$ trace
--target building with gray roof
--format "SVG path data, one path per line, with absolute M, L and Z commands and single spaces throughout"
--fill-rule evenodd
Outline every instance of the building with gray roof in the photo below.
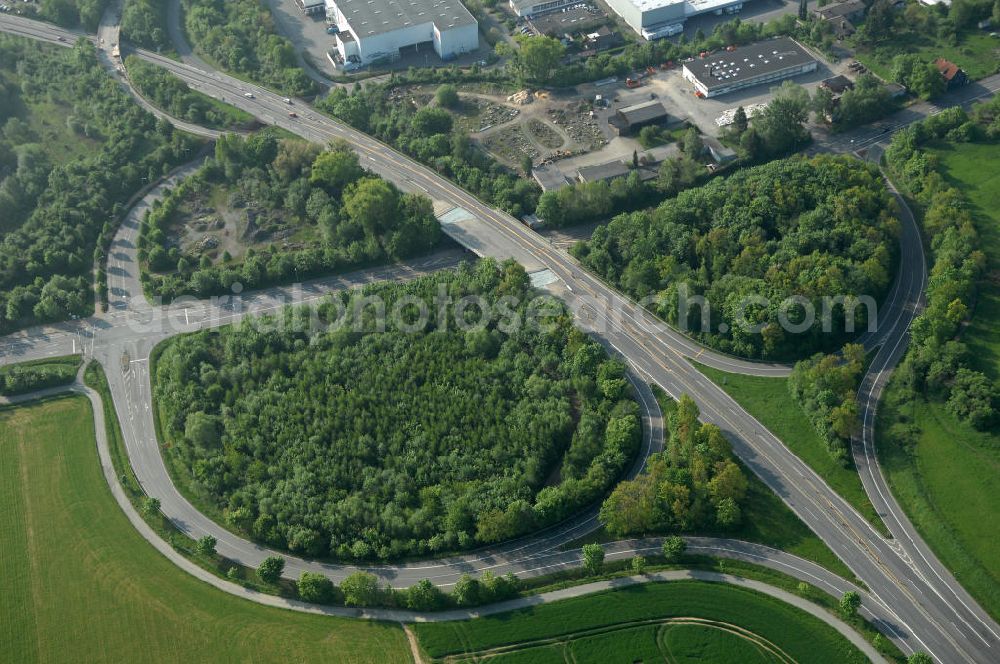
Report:
M 362 65 L 381 60 L 392 60 L 399 57 L 401 49 L 416 48 L 421 44 L 429 44 L 444 61 L 478 48 L 478 22 L 459 0 L 326 0 L 327 21 L 339 29 L 335 37 L 335 49 L 344 62 Z
M 816 71 L 818 67 L 818 61 L 793 39 L 786 37 L 774 39 L 714 53 L 684 64 L 682 73 L 684 78 L 694 85 L 698 94 L 703 97 L 713 97 L 762 84 L 775 82 L 801 74 Z

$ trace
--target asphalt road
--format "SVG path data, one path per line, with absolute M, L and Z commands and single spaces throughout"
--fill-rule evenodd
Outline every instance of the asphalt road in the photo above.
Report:
M 405 190 L 427 193 L 441 214 L 459 207 L 479 221 L 494 253 L 533 262 L 559 278 L 549 287 L 566 298 L 582 324 L 626 358 L 636 371 L 675 396 L 690 394 L 701 407 L 703 419 L 719 425 L 732 442 L 736 453 L 812 528 L 870 589 L 866 608 L 879 607 L 888 617 L 878 625 L 906 651 L 925 650 L 941 661 L 996 661 L 999 629 L 972 600 L 928 550 L 919 551 L 919 538 L 886 540 L 773 435 L 687 362 L 689 356 L 719 369 L 762 375 L 784 375 L 788 367 L 759 364 L 710 352 L 661 323 L 580 268 L 570 257 L 503 212 L 491 209 L 437 174 L 369 137 L 325 117 L 298 100 L 292 104 L 299 118 L 288 117 L 289 107 L 278 95 L 216 72 L 209 73 L 141 50 L 138 55 L 165 67 L 199 89 L 313 141 L 324 142 L 339 136 L 354 144 L 366 166 Z M 148 479 L 147 491 L 160 498 L 168 515 L 195 537 L 203 525 L 219 538 L 221 546 L 237 549 L 245 560 L 259 559 L 268 551 L 231 534 L 193 510 L 171 513 L 159 491 L 177 494 L 165 470 L 151 426 L 148 368 L 145 363 L 151 348 L 166 332 L 137 332 L 129 325 L 102 327 L 106 319 L 86 322 L 97 328 L 90 340 L 90 353 L 102 360 L 108 371 L 117 410 L 125 432 L 130 459 L 139 475 Z M 378 568 L 380 574 L 415 580 L 429 576 L 441 584 L 463 571 L 528 572 L 541 560 L 592 526 L 585 516 L 523 542 L 450 559 Z M 890 348 L 876 366 L 869 391 L 875 399 L 906 341 L 907 312 L 914 308 L 913 289 L 922 283 L 921 269 L 904 262 L 897 291 L 900 305 L 886 308 L 899 313 L 895 321 L 881 321 L 883 348 Z M 54 42 L 64 30 L 31 22 L 31 36 Z M 27 356 L 47 351 L 52 343 L 31 334 Z M 11 17 L 0 17 L 0 30 L 25 33 L 25 26 Z M 217 303 L 194 303 L 193 308 L 203 316 L 212 312 L 224 316 Z M 290 571 L 306 562 L 289 557 Z M 72 335 L 82 325 L 64 325 Z M 892 517 L 905 523 L 901 511 Z M 653 417 L 646 417 L 647 427 L 653 426 Z M 5 354 L 1 361 L 18 361 Z M 332 576 L 340 566 L 326 569 Z
M 858 152 L 891 139 L 892 135 L 914 123 L 953 107 L 958 106 L 966 106 L 975 101 L 990 97 L 1000 89 L 1000 74 L 996 74 L 972 83 L 949 93 L 934 101 L 918 101 L 875 123 L 836 134 L 825 131 L 816 133 L 815 144 L 809 152 L 822 151 L 840 153 L 851 153 Z

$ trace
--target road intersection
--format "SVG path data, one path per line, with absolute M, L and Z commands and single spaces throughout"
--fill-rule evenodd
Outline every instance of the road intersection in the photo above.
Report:
M 733 443 L 734 450 L 870 588 L 866 608 L 877 610 L 876 624 L 906 652 L 927 651 L 940 661 L 996 661 L 1000 654 L 1000 630 L 926 547 L 891 496 L 879 472 L 871 443 L 875 407 L 889 374 L 905 349 L 909 324 L 919 307 L 925 276 L 925 264 L 912 253 L 921 242 L 912 216 L 904 212 L 903 266 L 868 347 L 881 347 L 861 389 L 866 434 L 853 451 L 870 497 L 895 537 L 886 540 L 854 509 L 764 427 L 689 363 L 689 358 L 726 371 L 768 376 L 787 375 L 788 367 L 733 358 L 710 351 L 665 324 L 582 269 L 571 257 L 505 213 L 491 208 L 427 168 L 370 137 L 326 117 L 296 99 L 297 118 L 290 117 L 283 98 L 261 87 L 139 50 L 138 56 L 164 67 L 196 89 L 236 105 L 267 121 L 321 144 L 340 137 L 351 143 L 362 157 L 362 164 L 406 191 L 419 191 L 431 198 L 440 217 L 460 209 L 469 218 L 460 224 L 444 224 L 445 231 L 478 253 L 519 260 L 535 272 L 549 270 L 556 278 L 547 288 L 564 298 L 572 310 L 591 312 L 578 321 L 625 358 L 643 379 L 635 382 L 646 408 L 647 451 L 662 441 L 662 423 L 646 383 L 653 382 L 675 397 L 687 392 L 700 406 L 703 419 L 719 425 Z M 170 329 L 147 324 L 158 315 L 158 307 L 144 308 L 140 290 L 118 285 L 127 292 L 113 302 L 110 314 L 6 337 L 0 364 L 65 352 L 79 338 L 105 367 L 132 465 L 148 493 L 160 498 L 164 513 L 193 538 L 210 533 L 219 539 L 219 553 L 250 565 L 273 553 L 226 530 L 194 509 L 174 487 L 162 459 L 153 426 L 148 358 L 154 345 L 174 332 L 241 318 L 222 301 L 192 303 Z M 526 540 L 455 558 L 380 567 L 374 570 L 397 585 L 407 585 L 427 576 L 444 585 L 463 572 L 536 573 L 538 563 L 561 554 L 560 547 L 593 529 L 596 520 L 591 512 Z M 0 16 L 0 29 L 60 44 L 76 36 L 49 25 Z M 351 567 L 310 562 L 285 555 L 289 574 L 318 566 L 335 580 Z M 265 308 L 283 306 L 288 289 L 273 289 L 246 297 Z M 123 224 L 112 252 L 129 255 L 132 228 Z M 385 269 L 387 278 L 419 273 L 426 265 Z M 313 283 L 317 298 L 324 288 Z M 133 258 L 126 269 L 138 270 Z

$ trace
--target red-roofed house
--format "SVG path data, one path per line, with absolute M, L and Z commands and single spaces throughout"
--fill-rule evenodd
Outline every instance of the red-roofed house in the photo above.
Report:
M 969 83 L 966 73 L 956 64 L 943 58 L 938 58 L 935 62 L 936 67 L 946 81 L 948 89 L 952 89 Z

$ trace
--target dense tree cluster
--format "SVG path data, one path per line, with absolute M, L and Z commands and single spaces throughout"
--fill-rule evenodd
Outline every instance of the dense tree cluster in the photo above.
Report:
M 758 163 L 771 159 L 788 155 L 808 145 L 812 138 L 806 126 L 811 110 L 823 117 L 834 106 L 822 87 L 813 98 L 802 86 L 787 81 L 773 91 L 772 100 L 764 110 L 756 114 L 751 124 L 743 107 L 738 107 L 733 123 L 723 131 L 722 139 L 738 148 L 739 159 L 744 163 Z M 671 180 L 677 183 L 672 189 L 676 192 L 692 185 L 697 180 L 695 168 L 701 163 L 690 151 L 685 156 L 686 160 L 676 164 L 669 175 Z M 661 171 L 660 189 L 669 192 L 670 188 L 663 180 L 665 174 Z
M 121 26 L 121 36 L 136 45 L 145 48 L 156 51 L 163 51 L 171 48 L 171 43 L 166 27 L 166 18 L 165 14 L 168 3 L 161 0 L 125 0 L 122 13 Z
M 81 26 L 91 32 L 96 30 L 109 0 L 39 0 L 38 11 L 40 17 L 66 27 L 74 27 Z
M 454 127 L 453 116 L 446 108 L 434 106 L 415 109 L 412 105 L 394 103 L 389 93 L 399 82 L 391 80 L 383 84 L 368 85 L 362 90 L 348 91 L 344 88 L 337 88 L 319 102 L 319 107 L 356 128 L 391 144 L 456 182 L 465 189 L 518 217 L 534 211 L 540 191 L 533 180 L 518 177 L 472 144 L 467 134 Z
M 863 347 L 857 344 L 847 344 L 840 354 L 827 355 L 819 354 L 796 364 L 788 382 L 792 396 L 796 399 L 826 444 L 831 455 L 844 466 L 850 465 L 850 440 L 857 433 L 860 427 L 856 394 L 865 364 L 865 355 Z
M 897 110 L 899 104 L 890 95 L 883 84 L 871 74 L 864 74 L 856 80 L 854 88 L 845 91 L 835 103 L 831 92 L 824 88 L 818 88 L 813 99 L 814 110 L 822 116 L 831 118 L 834 129 L 843 130 L 873 122 Z
M 359 164 L 357 154 L 345 143 L 333 143 L 327 151 L 299 140 L 279 140 L 267 130 L 247 138 L 226 134 L 216 142 L 215 158 L 169 193 L 144 221 L 139 242 L 140 258 L 148 269 L 141 274 L 145 285 L 154 293 L 170 300 L 184 293 L 201 297 L 227 292 L 234 283 L 253 288 L 326 274 L 352 267 L 411 256 L 429 250 L 437 244 L 442 234 L 428 198 L 415 194 L 403 194 L 391 184 L 366 172 Z M 259 224 L 270 212 L 290 217 L 294 224 L 317 230 L 318 240 L 299 250 L 283 250 L 273 245 L 262 251 L 250 251 L 240 260 L 216 265 L 196 255 L 186 255 L 170 242 L 170 226 L 191 194 L 219 186 L 226 187 L 230 207 L 253 209 Z
M 983 133 L 985 138 L 992 140 L 1000 139 L 1000 96 L 995 95 L 987 100 L 974 106 L 971 112 L 971 117 L 975 124 Z M 998 19 L 996 24 L 1000 25 L 1000 19 Z
M 252 117 L 235 109 L 230 110 L 215 104 L 212 99 L 190 88 L 186 83 L 169 72 L 153 64 L 130 55 L 125 59 L 130 80 L 138 91 L 154 105 L 175 117 L 199 125 L 221 129 L 236 129 L 244 127 L 253 122 Z
M 908 52 L 911 44 L 939 44 L 969 56 L 974 56 L 974 49 L 968 49 L 963 42 L 977 31 L 977 23 L 995 14 L 994 25 L 1000 23 L 1000 4 L 993 0 L 954 0 L 945 13 L 943 5 L 927 6 L 919 2 L 907 2 L 904 11 L 897 11 L 892 0 L 876 0 L 870 4 L 865 23 L 855 36 L 854 41 L 856 47 L 871 54 L 877 60 L 887 66 L 891 65 L 891 76 L 895 81 L 907 86 L 912 92 L 926 99 L 932 98 L 944 92 L 947 84 L 930 58 Z M 981 58 L 991 57 L 984 53 Z
M 422 612 L 435 611 L 455 607 L 469 607 L 503 601 L 518 596 L 520 581 L 512 574 L 497 576 L 487 571 L 478 579 L 464 573 L 455 583 L 450 593 L 445 593 L 428 579 L 423 579 L 407 589 L 396 589 L 379 584 L 378 577 L 368 572 L 358 571 L 346 577 L 339 586 L 335 586 L 329 578 L 319 573 L 303 572 L 295 584 L 300 598 L 306 601 L 323 604 L 340 604 L 359 607 L 400 607 Z
M 975 299 L 977 281 L 983 274 L 986 264 L 969 204 L 963 193 L 950 185 L 938 171 L 935 159 L 919 147 L 934 140 L 967 141 L 987 132 L 988 128 L 977 124 L 975 120 L 991 121 L 993 103 L 976 110 L 972 119 L 960 108 L 952 108 L 909 127 L 895 136 L 886 154 L 886 161 L 895 175 L 923 208 L 922 223 L 933 258 L 926 294 L 926 306 L 911 326 L 911 348 L 899 371 L 910 388 L 947 401 L 949 409 L 958 417 L 966 420 L 978 428 L 987 430 L 996 420 L 996 407 L 1000 399 L 996 386 L 984 375 L 969 368 L 968 347 L 957 338 Z
M 687 532 L 703 529 L 727 528 L 737 526 L 741 519 L 741 506 L 748 488 L 748 481 L 739 465 L 734 460 L 729 442 L 717 426 L 698 422 L 698 407 L 689 396 L 683 395 L 667 421 L 669 437 L 664 451 L 651 457 L 647 471 L 632 480 L 619 483 L 602 505 L 599 518 L 612 535 L 639 535 L 656 532 Z
M 606 219 L 621 211 L 637 209 L 650 202 L 655 191 L 643 183 L 637 171 L 625 177 L 607 181 L 598 181 L 571 185 L 543 193 L 539 199 L 536 213 L 549 227 L 562 227 L 586 222 Z
M 194 46 L 228 71 L 247 76 L 290 95 L 308 96 L 316 93 L 316 86 L 298 64 L 293 43 L 278 34 L 271 12 L 261 0 L 182 0 L 185 29 Z
M 508 46 L 506 42 L 498 43 L 498 54 L 509 56 L 507 67 L 523 84 L 547 85 L 557 77 L 560 66 L 567 49 L 559 39 L 543 35 L 521 35 L 517 37 L 518 48 Z
M 896 11 L 891 0 L 876 0 L 870 5 L 865 23 L 859 35 L 863 45 L 871 47 L 887 41 L 904 42 L 911 37 L 915 40 L 926 40 L 928 36 L 952 44 L 956 43 L 962 31 L 976 28 L 978 22 L 990 18 L 995 12 L 1000 19 L 1000 11 L 995 0 L 955 0 L 949 4 L 947 13 L 942 12 L 940 7 L 923 5 L 917 2 L 907 3 L 904 12 Z
M 75 379 L 81 362 L 78 357 L 63 359 L 45 360 L 21 363 L 0 367 L 0 395 L 9 396 L 27 393 L 50 387 L 72 383 Z
M 87 315 L 91 310 L 90 272 L 95 261 L 100 265 L 123 204 L 146 183 L 154 180 L 190 154 L 196 143 L 140 108 L 104 71 L 98 62 L 93 45 L 82 40 L 74 49 L 50 49 L 17 39 L 0 37 L 0 61 L 11 67 L 0 70 L 0 123 L 4 126 L 0 141 L 0 242 L 0 332 L 32 323 L 60 320 L 72 314 Z M 64 158 L 48 153 L 26 120 L 33 113 L 51 112 L 53 106 L 65 115 L 66 126 L 79 140 L 94 142 L 93 151 L 85 156 Z
M 589 242 L 576 244 L 572 252 L 589 268 L 636 299 L 651 298 L 650 308 L 668 321 L 690 331 L 717 348 L 749 357 L 792 357 L 834 346 L 844 338 L 845 304 L 855 313 L 855 328 L 865 329 L 867 307 L 855 307 L 853 298 L 866 294 L 877 299 L 887 290 L 894 269 L 898 223 L 893 216 L 893 203 L 877 170 L 852 159 L 822 156 L 771 162 L 681 193 L 654 210 L 622 215 L 596 230 Z M 704 296 L 709 306 L 700 307 L 694 296 Z M 844 297 L 843 302 L 823 301 L 823 297 Z M 807 317 L 807 301 L 815 314 L 813 321 Z
M 533 293 L 520 265 L 489 260 L 403 284 L 384 284 L 338 297 L 347 313 L 337 328 L 310 336 L 293 321 L 281 331 L 262 331 L 249 320 L 240 326 L 171 339 L 155 363 L 155 397 L 170 452 L 189 475 L 185 479 L 217 505 L 231 526 L 267 544 L 311 555 L 363 559 L 434 553 L 504 540 L 563 519 L 596 500 L 619 478 L 637 451 L 641 436 L 637 405 L 629 396 L 624 366 L 572 326 L 568 311 L 551 301 L 541 325 L 529 322 Z M 415 333 L 404 332 L 391 315 L 380 333 L 374 309 L 363 304 L 378 295 L 388 312 L 415 298 L 431 308 L 428 324 Z M 470 294 L 512 313 L 465 331 L 455 321 L 471 315 L 456 304 Z M 320 307 L 319 316 L 331 318 L 332 302 Z M 440 292 L 457 299 L 438 302 Z
M 893 80 L 907 87 L 910 92 L 924 99 L 933 99 L 946 91 L 946 81 L 932 61 L 928 61 L 915 54 L 899 54 L 893 59 L 891 74 Z

